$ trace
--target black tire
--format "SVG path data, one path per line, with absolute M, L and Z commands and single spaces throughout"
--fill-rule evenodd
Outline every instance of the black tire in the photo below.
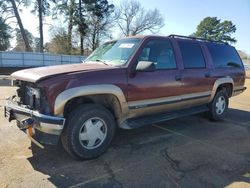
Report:
M 210 119 L 214 121 L 219 121 L 224 119 L 225 117 L 225 115 L 227 111 L 229 102 L 228 95 L 226 91 L 227 90 L 218 90 L 213 100 L 209 105 L 209 112 L 208 114 Z M 221 109 L 216 106 L 216 104 L 217 102 L 218 104 L 219 100 L 221 100 L 225 102 L 224 106 L 224 110 L 218 110 Z
M 95 158 L 99 156 L 106 151 L 112 140 L 115 133 L 116 126 L 114 118 L 112 114 L 104 107 L 100 105 L 92 104 L 86 104 L 79 106 L 74 110 L 69 113 L 66 118 L 65 128 L 62 133 L 61 138 L 62 144 L 65 150 L 72 156 L 78 159 L 90 159 Z M 88 144 L 89 141 L 82 141 L 79 134 L 82 129 L 87 129 L 83 126 L 87 126 L 87 121 L 92 121 L 96 120 L 94 119 L 98 117 L 105 127 L 106 135 L 103 140 L 98 143 L 100 144 L 98 147 L 91 149 L 85 147 L 89 147 Z M 96 139 L 97 143 L 100 140 Z

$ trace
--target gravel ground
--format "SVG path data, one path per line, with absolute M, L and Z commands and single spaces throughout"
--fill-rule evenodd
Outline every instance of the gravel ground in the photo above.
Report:
M 212 122 L 208 120 L 202 115 L 191 116 L 148 126 L 134 130 L 118 130 L 112 145 L 105 154 L 96 159 L 87 161 L 77 161 L 71 158 L 60 146 L 54 147 L 47 147 L 43 150 L 38 148 L 29 142 L 25 134 L 18 130 L 14 122 L 9 123 L 0 115 L 0 122 L 0 187 L 80 187 L 88 188 L 101 187 L 111 188 L 112 187 L 150 187 L 188 187 L 192 188 L 197 187 L 250 187 L 250 90 L 248 89 L 242 94 L 230 100 L 230 108 L 226 120 L 218 122 Z M 3 114 L 4 98 L 14 93 L 15 88 L 2 86 L 0 89 L 1 93 L 0 98 L 0 113 Z M 246 80 L 246 85 L 250 89 L 250 80 Z

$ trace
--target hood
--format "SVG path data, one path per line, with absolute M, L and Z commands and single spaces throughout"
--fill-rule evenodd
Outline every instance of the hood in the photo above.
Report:
M 86 72 L 100 70 L 106 69 L 110 69 L 111 67 L 106 65 L 100 64 L 96 64 L 92 63 L 90 64 L 84 63 L 80 63 L 82 64 L 76 64 L 60 65 L 43 67 L 26 69 L 14 72 L 11 75 L 14 79 L 26 81 L 31 82 L 36 82 L 49 77 L 61 74 L 77 72 L 82 71 Z

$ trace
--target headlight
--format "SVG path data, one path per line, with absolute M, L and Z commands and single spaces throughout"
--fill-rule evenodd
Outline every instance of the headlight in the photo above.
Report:
M 36 88 L 28 87 L 27 85 L 27 94 L 30 96 L 35 96 L 35 98 L 40 98 L 40 90 Z
M 31 106 L 29 107 L 34 108 L 36 109 L 40 107 L 40 91 L 39 89 L 28 86 L 26 86 L 25 104 Z

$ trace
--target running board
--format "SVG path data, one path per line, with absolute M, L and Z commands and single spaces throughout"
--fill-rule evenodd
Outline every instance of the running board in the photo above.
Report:
M 190 108 L 183 109 L 165 113 L 161 114 L 152 115 L 143 117 L 136 118 L 132 118 L 127 120 L 122 123 L 120 127 L 126 129 L 131 129 L 138 128 L 143 126 L 165 121 L 191 115 L 207 111 L 210 109 L 205 105 L 206 106 L 201 106 Z

